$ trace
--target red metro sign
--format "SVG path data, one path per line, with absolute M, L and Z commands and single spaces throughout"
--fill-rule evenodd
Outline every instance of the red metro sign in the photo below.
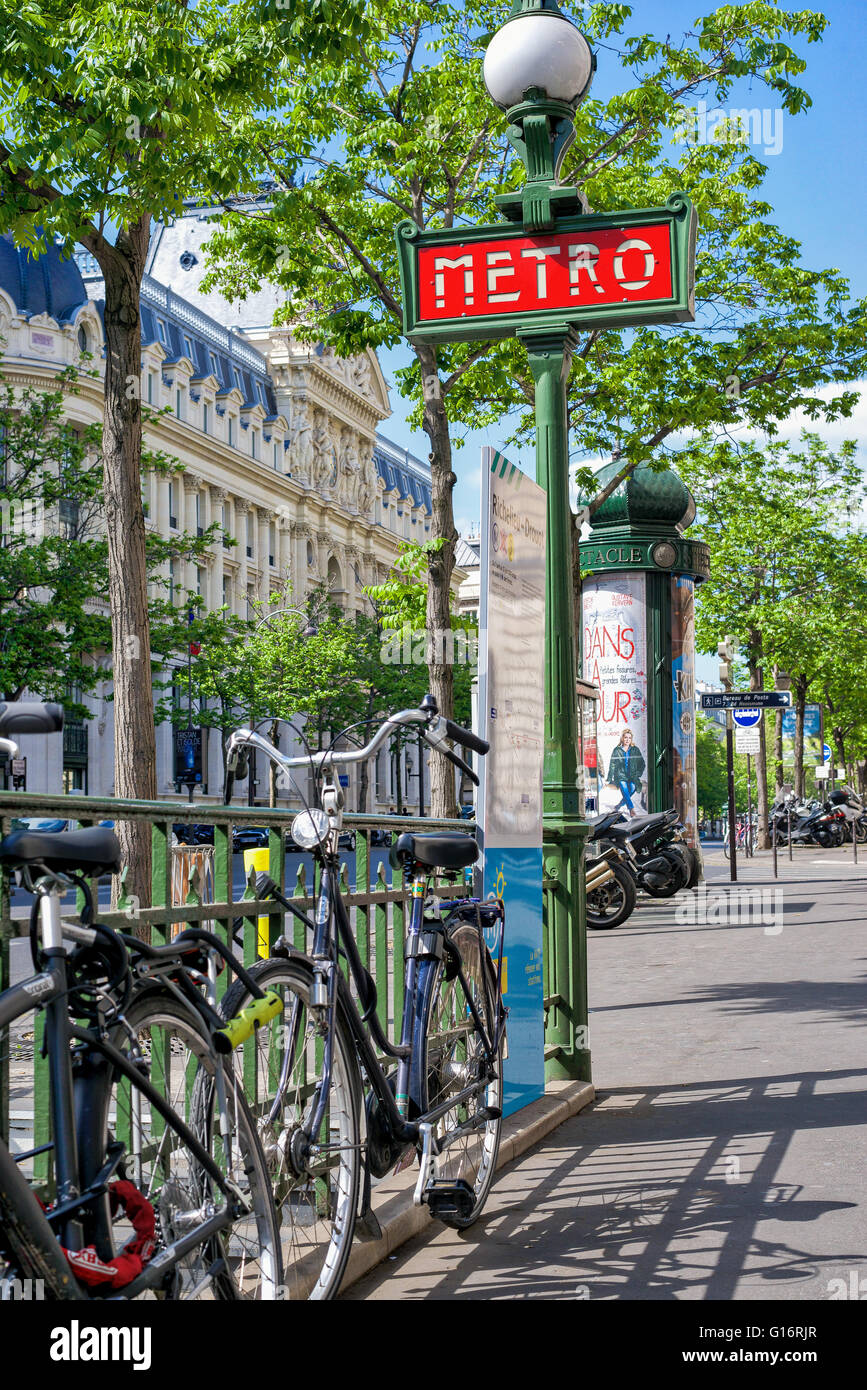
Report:
M 510 336 L 528 329 L 566 323 L 582 327 L 613 327 L 693 319 L 695 214 L 687 199 L 675 196 L 664 209 L 562 219 L 551 233 L 526 234 L 521 227 L 499 226 L 423 233 L 411 223 L 402 223 L 397 233 L 404 287 L 405 331 L 410 338 L 445 341 Z

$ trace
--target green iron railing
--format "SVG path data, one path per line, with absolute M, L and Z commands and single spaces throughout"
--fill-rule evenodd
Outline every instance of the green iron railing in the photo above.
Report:
M 300 950 L 306 948 L 304 924 L 274 901 L 257 899 L 253 870 L 240 897 L 233 897 L 233 829 L 253 825 L 268 829 L 268 873 L 285 895 L 305 911 L 315 904 L 311 867 L 285 848 L 292 813 L 283 810 L 71 796 L 63 797 L 0 791 L 0 830 L 8 834 L 13 818 L 35 816 L 74 819 L 84 826 L 104 821 L 146 821 L 152 828 L 152 906 L 143 909 L 125 895 L 122 880 L 115 910 L 98 910 L 98 921 L 127 932 L 146 925 L 155 945 L 166 941 L 181 924 L 209 922 L 227 943 L 233 942 L 233 921 L 243 917 L 243 961 L 249 964 L 284 932 Z M 344 816 L 345 829 L 355 833 L 355 882 L 349 883 L 348 865 L 344 863 L 340 880 L 361 958 L 377 985 L 379 1018 L 388 1035 L 394 1039 L 403 1009 L 404 938 L 408 904 L 401 870 L 385 871 L 385 854 L 373 873 L 373 831 L 476 830 L 473 822 L 390 816 L 384 818 L 349 814 Z M 15 1130 L 30 1149 L 50 1144 L 47 1067 L 41 1058 L 42 1015 L 31 1015 L 33 1037 L 21 1043 L 19 1026 L 0 1034 L 0 1134 L 7 1143 Z M 172 905 L 172 827 L 182 822 L 214 826 L 212 901 L 206 900 L 201 880 L 195 871 L 184 903 Z M 27 914 L 17 907 L 6 874 L 0 874 L 0 990 L 10 983 L 10 942 L 27 931 Z M 468 891 L 463 882 L 437 881 L 436 890 L 441 898 L 464 896 Z M 49 1151 L 34 1158 L 34 1178 L 50 1186 Z M 98 904 L 97 885 L 93 883 L 94 902 Z

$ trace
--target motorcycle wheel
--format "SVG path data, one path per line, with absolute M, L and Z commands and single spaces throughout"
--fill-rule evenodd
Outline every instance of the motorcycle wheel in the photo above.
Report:
M 612 864 L 613 879 L 587 894 L 587 927 L 594 930 L 611 929 L 618 926 L 629 917 L 635 908 L 636 898 L 636 888 L 631 873 L 620 864 Z
M 830 848 L 835 847 L 841 842 L 830 828 L 822 828 L 813 831 L 813 836 L 816 843 L 823 848 Z
M 651 897 L 667 899 L 686 886 L 688 876 L 686 868 L 679 856 L 672 856 L 664 855 L 671 867 L 671 873 L 668 881 L 662 888 L 655 888 L 646 883 L 642 885 L 644 889 Z
M 860 844 L 867 843 L 867 820 L 859 820 L 854 823 L 854 829 L 857 841 Z

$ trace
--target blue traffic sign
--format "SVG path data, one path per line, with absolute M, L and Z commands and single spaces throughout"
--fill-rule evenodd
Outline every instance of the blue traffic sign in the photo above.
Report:
M 823 743 L 823 759 L 825 763 L 830 762 L 832 755 L 832 749 L 827 743 Z
M 760 709 L 756 708 L 742 708 L 733 710 L 733 718 L 736 726 L 742 728 L 749 728 L 758 725 L 761 719 L 762 713 Z

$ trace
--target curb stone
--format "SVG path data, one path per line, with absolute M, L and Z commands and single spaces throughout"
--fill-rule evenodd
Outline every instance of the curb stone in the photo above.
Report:
M 341 1287 L 342 1292 L 357 1282 L 407 1241 L 437 1225 L 426 1206 L 416 1207 L 411 1201 L 417 1173 L 412 1169 L 386 1179 L 376 1185 L 373 1198 L 373 1209 L 382 1230 L 381 1238 L 356 1239 Z M 594 1087 L 588 1082 L 557 1081 L 548 1084 L 545 1095 L 504 1120 L 497 1163 L 497 1172 L 538 1143 L 567 1120 L 577 1114 L 596 1099 Z

